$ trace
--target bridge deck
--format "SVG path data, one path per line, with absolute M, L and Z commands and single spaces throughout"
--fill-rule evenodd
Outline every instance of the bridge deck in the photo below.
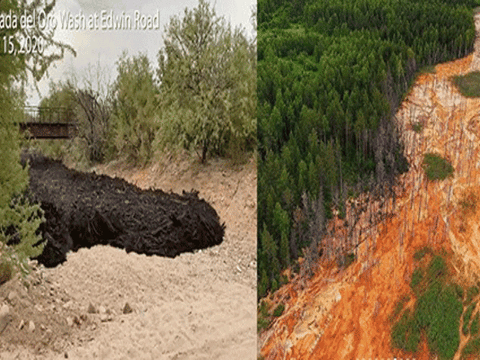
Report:
M 23 132 L 28 131 L 28 135 L 37 139 L 65 139 L 74 137 L 77 133 L 77 128 L 74 122 L 70 121 L 69 117 L 72 117 L 67 112 L 65 108 L 56 108 L 40 107 L 26 106 L 24 109 L 25 121 L 20 123 L 20 130 Z
M 30 136 L 34 138 L 41 139 L 65 139 L 74 137 L 76 134 L 76 126 L 72 124 L 66 123 L 43 123 L 29 122 L 20 123 L 20 128 L 22 132 L 28 130 Z

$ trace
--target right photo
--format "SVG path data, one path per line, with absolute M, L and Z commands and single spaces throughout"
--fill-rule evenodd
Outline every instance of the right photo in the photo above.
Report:
M 294 2 L 258 0 L 257 22 L 258 82 L 258 142 L 257 359 L 479 359 L 480 353 L 480 2 L 476 0 L 299 0 Z

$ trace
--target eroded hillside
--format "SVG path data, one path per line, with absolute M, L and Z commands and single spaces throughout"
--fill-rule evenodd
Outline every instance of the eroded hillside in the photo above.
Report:
M 444 250 L 457 282 L 468 287 L 479 280 L 475 274 L 480 274 L 480 208 L 468 212 L 463 205 L 469 197 L 480 198 L 480 98 L 464 98 L 453 85 L 451 77 L 480 69 L 480 41 L 478 37 L 480 18 L 476 15 L 477 39 L 474 53 L 465 58 L 436 66 L 436 72 L 420 75 L 397 113 L 396 118 L 405 147 L 405 154 L 410 164 L 410 170 L 399 179 L 395 199 L 373 199 L 361 198 L 349 205 L 346 218 L 347 222 L 362 202 L 365 210 L 353 228 L 338 219 L 332 220 L 330 227 L 332 235 L 322 241 L 325 246 L 331 248 L 356 248 L 356 261 L 345 269 L 339 268 L 335 261 L 324 258 L 318 265 L 314 276 L 308 280 L 297 275 L 293 280 L 275 293 L 271 302 L 285 304 L 285 311 L 260 337 L 260 353 L 266 359 L 338 359 L 408 357 L 430 359 L 426 338 L 422 339 L 417 354 L 405 353 L 393 348 L 391 342 L 392 314 L 398 301 L 406 294 L 411 298 L 406 306 L 412 306 L 415 299 L 410 283 L 415 264 L 413 257 L 416 251 L 426 246 L 436 251 Z M 428 181 L 422 166 L 425 153 L 436 153 L 449 160 L 455 169 L 452 177 L 439 181 Z M 469 337 L 461 334 L 460 345 L 455 358 L 460 358 L 460 353 Z

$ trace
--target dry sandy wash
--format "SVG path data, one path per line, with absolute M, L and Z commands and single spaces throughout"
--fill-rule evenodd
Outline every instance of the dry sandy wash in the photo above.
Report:
M 411 298 L 407 306 L 412 306 L 415 296 L 409 285 L 414 267 L 413 253 L 425 246 L 438 250 L 444 248 L 458 282 L 467 285 L 477 282 L 480 268 L 480 209 L 473 213 L 464 213 L 459 203 L 465 194 L 474 193 L 480 199 L 480 98 L 468 99 L 462 96 L 452 84 L 451 77 L 480 69 L 480 41 L 478 36 L 480 17 L 476 15 L 477 37 L 474 53 L 465 58 L 437 66 L 435 73 L 420 76 L 395 116 L 405 144 L 405 154 L 411 165 L 410 170 L 399 179 L 396 202 L 374 202 L 352 233 L 362 244 L 357 252 L 358 261 L 343 271 L 332 260 L 319 263 L 315 274 L 309 281 L 296 276 L 291 283 L 280 289 L 270 300 L 275 305 L 281 302 L 285 304 L 285 311 L 268 330 L 260 335 L 259 343 L 260 353 L 267 359 L 349 359 L 374 358 L 385 359 L 400 358 L 431 359 L 424 338 L 417 354 L 403 353 L 392 348 L 390 338 L 392 323 L 389 319 L 398 300 L 406 293 Z M 454 168 L 454 177 L 440 182 L 427 182 L 421 165 L 425 152 L 435 152 L 450 160 Z M 324 240 L 339 244 L 346 242 L 342 221 L 335 219 L 328 226 L 337 229 L 331 237 Z M 373 226 L 368 226 L 371 214 L 381 214 L 385 217 Z M 455 359 L 459 358 L 460 353 L 468 338 L 461 334 L 460 346 Z M 418 122 L 423 122 L 423 130 L 417 134 L 411 127 Z
M 173 259 L 154 256 L 149 257 L 106 246 L 98 246 L 69 254 L 65 263 L 53 269 L 37 268 L 27 281 L 27 288 L 18 281 L 11 281 L 0 288 L 0 305 L 8 308 L 7 324 L 0 337 L 0 359 L 231 359 L 254 359 L 257 351 L 256 332 L 256 165 L 253 161 L 241 166 L 234 166 L 222 160 L 212 160 L 208 166 L 202 166 L 189 158 L 171 159 L 142 170 L 125 168 L 119 165 L 100 166 L 93 170 L 99 173 L 122 177 L 142 188 L 157 187 L 166 191 L 199 190 L 199 196 L 210 202 L 226 225 L 226 237 L 221 245 L 193 253 L 185 253 Z M 134 312 L 124 311 L 126 302 Z M 0 327 L 4 324 L 0 313 Z

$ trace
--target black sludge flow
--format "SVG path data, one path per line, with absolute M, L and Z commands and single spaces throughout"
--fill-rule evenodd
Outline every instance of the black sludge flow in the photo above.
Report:
M 30 192 L 33 199 L 39 202 L 45 214 L 46 221 L 39 228 L 46 243 L 42 254 L 36 260 L 48 267 L 53 267 L 66 260 L 66 253 L 70 250 L 75 251 L 82 247 L 89 247 L 99 244 L 106 244 L 142 254 L 174 257 L 181 253 L 204 248 L 219 244 L 223 241 L 225 226 L 221 224 L 218 214 L 206 201 L 198 197 L 198 192 L 185 192 L 181 195 L 155 190 L 143 190 L 121 179 L 90 173 L 83 173 L 69 169 L 59 162 L 37 154 L 24 154 L 21 159 L 30 163 Z

